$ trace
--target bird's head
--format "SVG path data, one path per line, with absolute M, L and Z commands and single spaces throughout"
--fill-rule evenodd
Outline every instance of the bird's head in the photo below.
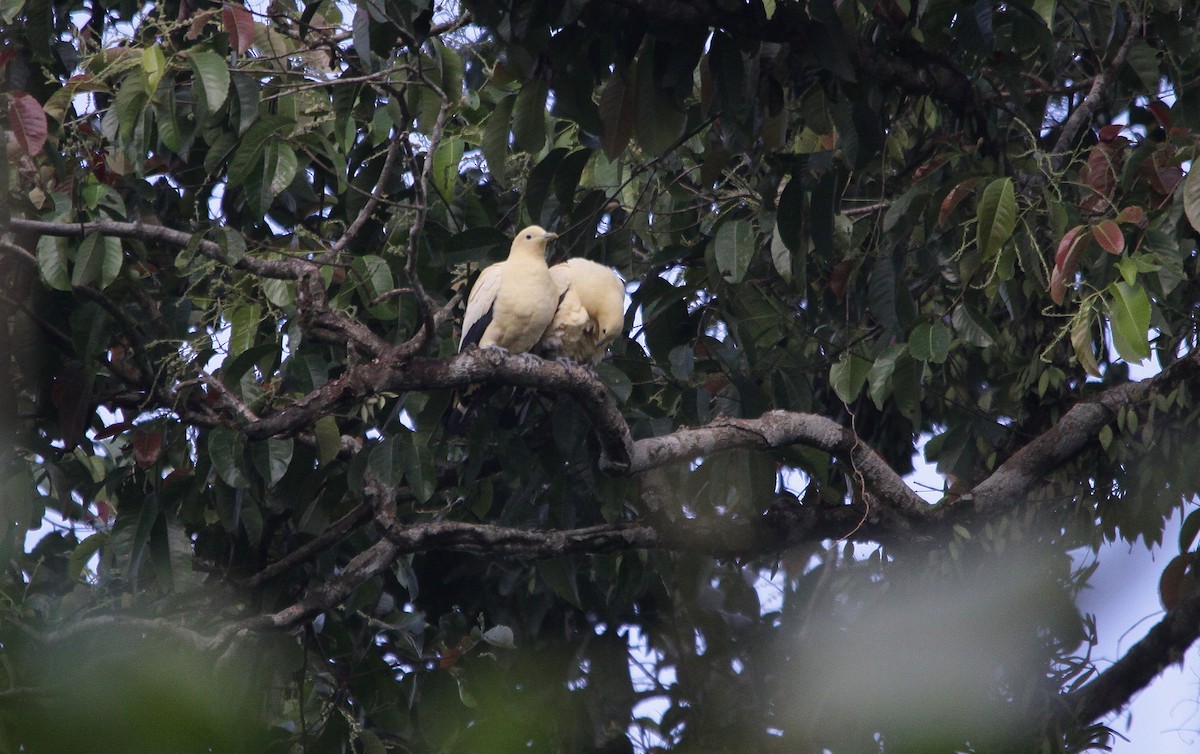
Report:
M 524 254 L 535 255 L 544 260 L 546 255 L 546 247 L 549 241 L 558 238 L 557 234 L 547 231 L 539 226 L 530 226 L 521 230 L 515 237 L 510 249 L 510 256 Z

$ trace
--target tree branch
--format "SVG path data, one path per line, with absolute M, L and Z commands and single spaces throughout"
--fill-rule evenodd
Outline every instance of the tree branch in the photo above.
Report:
M 1185 652 L 1200 636 L 1200 588 L 1195 588 L 1120 659 L 1085 685 L 1065 696 L 1063 705 L 1052 718 L 1052 724 L 1061 729 L 1071 722 L 1086 725 L 1124 708 L 1136 693 L 1144 688 L 1169 665 L 1181 661 Z
M 127 238 L 184 248 L 193 242 L 193 234 L 163 226 L 105 220 L 71 223 L 12 218 L 8 225 L 15 230 L 60 237 L 81 237 L 93 233 L 114 237 Z M 312 265 L 307 261 L 296 259 L 264 259 L 245 255 L 232 266 L 263 277 L 288 280 L 298 279 Z M 226 262 L 225 256 L 218 244 L 207 240 L 199 240 L 197 248 L 206 256 L 220 262 Z
M 1134 41 L 1142 31 L 1142 16 L 1135 10 L 1130 7 L 1130 21 L 1125 37 L 1108 67 L 1094 78 L 1088 93 L 1063 124 L 1061 132 L 1051 151 L 1052 172 L 1058 173 L 1067 159 L 1070 151 L 1080 132 L 1090 122 L 1111 80 L 1117 73 L 1125 61 Z
M 1122 407 L 1138 405 L 1151 395 L 1169 390 L 1181 382 L 1194 378 L 1200 370 L 1200 349 L 1196 349 L 1155 376 L 1138 382 L 1122 384 L 1108 389 L 1092 399 L 1075 405 L 1061 417 L 1057 423 L 1027 443 L 1011 456 L 987 478 L 962 497 L 960 504 L 969 502 L 978 513 L 989 513 L 1023 499 L 1052 471 L 1074 456 L 1095 439 L 1099 431 L 1114 420 Z

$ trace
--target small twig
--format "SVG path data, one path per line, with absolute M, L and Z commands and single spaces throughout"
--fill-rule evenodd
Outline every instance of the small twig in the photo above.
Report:
M 240 582 L 239 586 L 248 589 L 255 589 L 312 559 L 347 536 L 354 530 L 369 520 L 372 510 L 370 504 L 363 502 L 331 524 L 318 536 L 271 564 L 252 576 Z

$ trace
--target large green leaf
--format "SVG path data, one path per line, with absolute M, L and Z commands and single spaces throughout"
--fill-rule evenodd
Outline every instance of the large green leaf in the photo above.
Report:
M 459 167 L 464 151 L 464 143 L 461 139 L 451 138 L 443 141 L 434 152 L 432 172 L 432 181 L 442 201 L 448 204 L 453 201 L 455 186 L 457 182 L 459 171 Z
M 994 346 L 1000 338 L 1000 331 L 989 318 L 970 305 L 964 303 L 955 308 L 951 318 L 951 322 L 959 338 L 973 345 L 986 348 Z
M 871 361 L 845 351 L 839 360 L 831 366 L 829 378 L 834 391 L 844 403 L 849 404 L 856 400 L 871 371 L 873 365 Z
M 480 148 L 487 163 L 489 175 L 502 186 L 506 184 L 506 169 L 509 141 L 510 127 L 515 100 L 515 96 L 505 96 L 497 103 L 486 121 L 480 144 Z
M 210 114 L 220 110 L 226 99 L 230 83 L 230 75 L 228 66 L 224 58 L 211 51 L 190 51 L 188 55 L 197 78 L 203 87 L 208 110 Z
M 1011 178 L 1003 178 L 992 181 L 984 190 L 977 211 L 977 247 L 984 261 L 996 255 L 1012 235 L 1016 224 L 1017 208 L 1013 183 Z
M 1117 281 L 1107 289 L 1107 300 L 1114 346 L 1122 359 L 1132 362 L 1140 362 L 1150 356 L 1148 337 L 1151 314 L 1151 304 L 1145 289 L 1140 285 Z
M 756 251 L 755 233 L 750 222 L 743 220 L 722 223 L 713 241 L 715 257 L 719 271 L 725 280 L 732 283 L 740 283 L 743 279 Z
M 940 320 L 930 323 L 919 323 L 912 330 L 909 337 L 909 351 L 914 359 L 935 363 L 943 363 L 948 355 L 951 338 L 950 330 Z
M 1200 171 L 1194 168 L 1189 171 L 1184 183 L 1183 198 L 1184 209 L 1189 222 L 1194 230 L 1200 233 Z
M 546 142 L 546 124 L 547 116 L 546 107 L 548 87 L 544 80 L 539 79 L 526 82 L 517 95 L 514 105 L 512 127 L 515 146 L 520 151 L 536 154 L 542 150 Z
M 221 426 L 210 431 L 208 439 L 208 454 L 213 467 L 223 481 L 231 487 L 242 488 L 249 486 L 249 481 L 243 469 L 245 437 L 239 432 Z

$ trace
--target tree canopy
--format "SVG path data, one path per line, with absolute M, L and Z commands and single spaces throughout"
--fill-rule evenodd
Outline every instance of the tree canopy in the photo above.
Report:
M 0 302 L 0 750 L 35 752 L 96 751 L 1085 751 L 1111 740 L 1104 722 L 1200 636 L 1197 429 L 1200 173 L 1189 172 L 1200 135 L 1200 16 L 1187 1 L 609 0 L 276 2 L 272 3 L 11 1 L 0 5 L 3 127 Z M 581 256 L 615 267 L 629 283 L 625 331 L 598 368 L 487 349 L 455 350 L 463 297 L 479 268 L 504 257 L 514 231 L 532 223 L 558 232 L 553 259 Z M 1186 516 L 1160 587 L 1166 613 L 1111 666 L 1094 664 L 1095 622 L 1075 601 L 1092 572 L 1077 555 L 1117 540 L 1160 546 L 1169 517 Z M 454 392 L 481 383 L 486 394 L 461 435 L 442 426 Z M 936 484 L 910 476 L 919 457 L 936 468 Z

